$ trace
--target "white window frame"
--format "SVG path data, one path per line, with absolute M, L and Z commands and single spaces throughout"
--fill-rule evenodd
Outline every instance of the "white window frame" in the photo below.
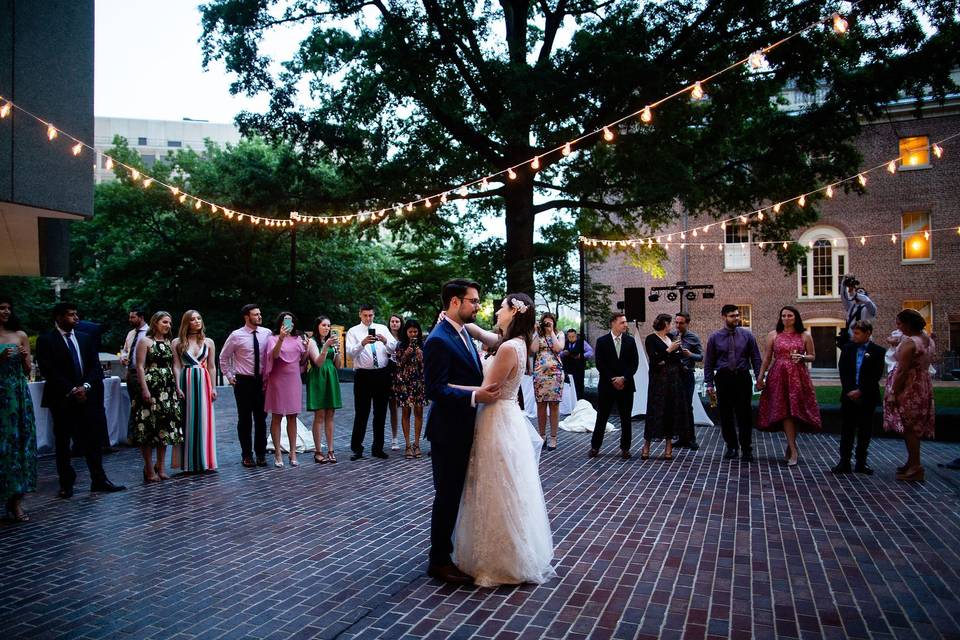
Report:
M 932 230 L 932 213 L 929 209 L 922 209 L 906 210 L 902 211 L 900 216 L 901 228 L 899 247 L 901 264 L 907 265 L 918 264 L 928 264 L 934 262 L 933 234 L 931 233 L 927 240 L 929 251 L 929 256 L 922 258 L 905 258 L 905 244 L 907 240 L 904 227 L 904 216 L 914 214 L 927 214 L 927 228 Z
M 848 274 L 851 270 L 848 243 L 843 233 L 834 227 L 823 225 L 819 225 L 806 231 L 798 240 L 799 244 L 807 249 L 807 253 L 802 264 L 797 264 L 797 300 L 838 300 L 840 296 L 840 280 L 842 275 L 839 262 L 842 256 L 844 264 L 842 270 Z M 832 292 L 827 295 L 814 295 L 814 270 L 812 245 L 820 240 L 827 240 L 831 246 L 831 270 Z M 807 295 L 803 294 L 803 277 L 807 279 Z
M 926 134 L 918 134 L 916 135 L 904 136 L 898 137 L 898 153 L 903 156 L 901 145 L 903 141 L 909 138 L 926 138 L 927 144 L 928 145 L 926 150 L 927 156 L 927 163 L 923 164 L 911 165 L 901 160 L 898 167 L 898 171 L 906 171 L 930 169 L 932 165 L 930 158 L 933 150 L 929 147 L 930 137 Z
M 727 242 L 727 229 L 724 227 L 724 266 L 723 270 L 726 272 L 741 272 L 752 271 L 751 258 L 752 231 L 747 224 L 736 222 L 732 222 L 728 224 L 735 224 L 745 227 L 747 232 L 747 241 L 733 243 Z

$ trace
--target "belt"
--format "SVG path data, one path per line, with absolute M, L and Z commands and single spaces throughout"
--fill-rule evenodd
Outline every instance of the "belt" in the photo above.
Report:
M 234 377 L 239 380 L 240 379 L 250 379 L 252 380 L 257 379 L 261 379 L 262 375 L 258 374 L 258 375 L 236 374 Z

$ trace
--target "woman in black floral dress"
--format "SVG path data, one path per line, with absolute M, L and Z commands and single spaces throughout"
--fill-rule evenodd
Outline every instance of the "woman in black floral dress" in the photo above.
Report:
M 423 342 L 421 325 L 414 319 L 408 319 L 402 329 L 396 351 L 397 367 L 393 390 L 394 396 L 402 412 L 402 428 L 406 446 L 404 455 L 406 459 L 419 458 L 423 455 L 419 445 L 423 420 L 423 409 L 426 404 L 422 346 Z M 410 421 L 412 411 L 415 423 L 415 439 L 412 447 L 410 441 Z
M 150 321 L 146 335 L 138 342 L 136 355 L 137 377 L 142 391 L 131 412 L 130 437 L 132 444 L 140 446 L 144 462 L 144 482 L 155 482 L 169 477 L 164 470 L 166 444 L 176 445 L 183 443 L 181 400 L 173 370 L 174 353 L 171 346 L 172 330 L 172 319 L 169 313 L 161 311 L 154 314 Z M 151 458 L 154 447 L 157 451 L 157 462 L 153 463 Z

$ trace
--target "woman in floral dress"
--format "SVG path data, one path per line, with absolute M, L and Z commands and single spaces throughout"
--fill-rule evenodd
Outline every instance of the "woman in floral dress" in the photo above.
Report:
M 422 346 L 423 342 L 421 325 L 413 318 L 407 320 L 402 329 L 396 351 L 397 367 L 393 391 L 393 395 L 402 411 L 401 422 L 406 447 L 404 455 L 405 459 L 420 458 L 422 454 L 419 444 L 422 430 L 423 416 L 423 409 L 426 404 Z M 412 447 L 410 441 L 410 423 L 411 411 L 414 417 L 415 439 Z
M 179 445 L 183 442 L 181 402 L 173 369 L 174 355 L 171 344 L 172 332 L 172 319 L 170 314 L 160 310 L 152 316 L 147 333 L 137 344 L 136 357 L 137 375 L 141 390 L 141 396 L 135 404 L 131 414 L 130 439 L 133 444 L 140 446 L 144 464 L 143 474 L 145 482 L 155 482 L 169 478 L 164 469 L 166 445 Z M 158 452 L 155 465 L 151 459 L 154 448 Z
M 905 309 L 896 316 L 897 327 L 903 335 L 895 354 L 897 365 L 887 378 L 885 386 L 883 425 L 885 430 L 903 434 L 908 456 L 906 464 L 897 468 L 896 479 L 907 481 L 923 481 L 925 474 L 920 458 L 921 438 L 932 438 L 935 433 L 935 412 L 932 385 L 929 369 L 932 355 L 935 350 L 934 340 L 923 330 L 927 322 L 917 310 Z
M 31 370 L 31 356 L 28 337 L 20 328 L 9 298 L 0 297 L 0 495 L 11 518 L 18 522 L 25 522 L 30 519 L 21 507 L 24 494 L 36 490 L 37 474 L 35 427 L 33 407 L 26 374 Z
M 536 355 L 533 373 L 534 394 L 537 406 L 537 417 L 540 436 L 544 438 L 544 445 L 548 451 L 556 450 L 559 419 L 559 408 L 562 397 L 564 374 L 559 354 L 563 350 L 564 339 L 556 333 L 556 317 L 550 312 L 543 314 L 533 346 Z M 546 424 L 549 418 L 551 428 L 550 441 L 546 440 Z

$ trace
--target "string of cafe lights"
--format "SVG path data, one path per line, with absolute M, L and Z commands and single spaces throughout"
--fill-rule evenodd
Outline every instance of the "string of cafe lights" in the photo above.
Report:
M 855 181 L 862 187 L 867 186 L 869 174 L 884 170 L 891 176 L 896 175 L 903 166 L 914 166 L 916 153 L 925 149 L 934 159 L 940 159 L 944 153 L 943 146 L 960 136 L 959 131 L 934 142 L 912 148 L 907 153 L 821 187 L 746 213 L 739 214 L 681 231 L 626 239 L 606 239 L 581 236 L 579 240 L 585 247 L 638 248 L 644 246 L 651 248 L 655 246 L 667 248 L 674 246 L 682 248 L 699 245 L 702 251 L 708 243 L 700 236 L 708 233 L 715 227 L 723 234 L 729 224 L 758 224 L 779 214 L 784 206 L 793 205 L 801 208 L 805 207 L 810 197 L 821 194 L 828 199 L 834 198 L 836 188 Z M 787 239 L 774 241 L 759 241 L 751 243 L 763 248 L 780 244 L 785 248 L 791 244 L 797 244 L 797 240 Z M 866 239 L 891 235 L 895 241 L 897 234 L 871 234 L 851 237 L 866 245 Z M 718 244 L 718 249 L 723 250 L 723 241 Z
M 609 144 L 615 141 L 617 128 L 623 123 L 637 119 L 644 124 L 652 124 L 654 110 L 669 101 L 686 94 L 695 102 L 706 98 L 704 86 L 726 73 L 745 65 L 755 72 L 767 66 L 766 54 L 793 39 L 821 25 L 830 24 L 835 33 L 841 36 L 848 32 L 848 19 L 839 13 L 834 13 L 829 17 L 816 21 L 772 44 L 761 48 L 721 70 L 694 82 L 661 99 L 590 132 L 585 133 L 556 147 L 484 177 L 467 182 L 448 190 L 378 210 L 335 216 L 317 216 L 291 212 L 288 220 L 256 215 L 240 211 L 195 195 L 146 173 L 107 154 L 103 154 L 107 171 L 119 167 L 126 171 L 130 179 L 144 188 L 159 187 L 168 189 L 177 202 L 198 212 L 208 209 L 211 214 L 220 214 L 229 220 L 267 227 L 289 227 L 299 223 L 342 224 L 357 221 L 380 223 L 392 214 L 403 215 L 420 208 L 433 209 L 453 200 L 468 198 L 473 190 L 486 191 L 491 180 L 510 181 L 517 179 L 517 170 L 526 167 L 535 172 L 542 167 L 542 158 L 558 154 L 565 159 L 577 150 L 575 146 L 586 139 L 599 135 Z M 14 109 L 45 126 L 48 141 L 52 143 L 58 139 L 68 139 L 72 155 L 79 157 L 86 151 L 98 153 L 94 146 L 72 135 L 7 98 L 0 96 L 0 120 L 5 119 Z M 863 0 L 851 4 L 849 16 Z

